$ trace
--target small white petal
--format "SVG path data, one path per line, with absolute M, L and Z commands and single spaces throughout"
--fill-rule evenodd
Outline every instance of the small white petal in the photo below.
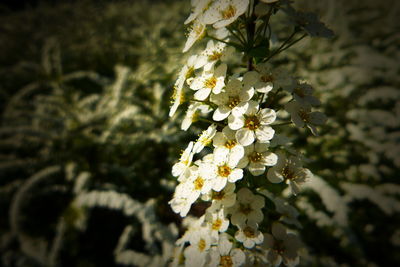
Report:
M 253 143 L 255 139 L 255 135 L 254 132 L 246 128 L 240 128 L 236 133 L 236 138 L 239 143 L 244 146 L 247 146 Z
M 227 118 L 231 112 L 231 109 L 229 107 L 222 105 L 215 110 L 215 111 L 213 115 L 213 120 L 217 121 L 221 121 Z

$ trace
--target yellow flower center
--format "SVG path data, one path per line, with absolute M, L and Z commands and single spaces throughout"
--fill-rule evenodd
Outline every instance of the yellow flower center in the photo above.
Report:
M 233 262 L 231 258 L 232 257 L 228 255 L 226 256 L 221 256 L 219 266 L 222 267 L 231 267 L 233 266 Z
M 263 157 L 262 158 L 262 153 L 256 152 L 252 152 L 254 153 L 251 153 L 248 157 L 250 161 L 255 162 L 259 162 L 261 161 Z
M 207 88 L 211 88 L 211 89 L 215 87 L 217 83 L 217 78 L 214 76 L 210 77 L 209 79 L 205 80 L 204 85 Z
M 209 61 L 215 61 L 221 58 L 222 54 L 221 52 L 217 51 L 213 51 L 212 54 L 209 55 L 208 58 Z
M 225 193 L 222 191 L 218 192 L 214 191 L 212 193 L 212 199 L 217 200 L 222 200 L 224 197 Z
M 264 74 L 266 75 L 262 75 L 260 78 L 261 81 L 266 83 L 268 82 L 272 82 L 274 81 L 274 77 L 273 76 L 269 74 Z
M 192 29 L 195 34 L 197 37 L 198 38 L 202 37 L 203 34 L 204 36 L 204 29 L 205 29 L 204 25 L 198 24 L 196 25 L 192 28 Z
M 309 120 L 309 113 L 302 109 L 300 109 L 298 113 L 298 114 L 303 121 L 306 122 Z
M 249 116 L 248 115 L 245 119 L 244 127 L 249 129 L 252 130 L 256 130 L 260 126 L 260 122 L 257 116 L 253 115 Z
M 237 106 L 240 102 L 240 100 L 239 96 L 229 96 L 229 101 L 228 99 L 227 106 L 231 109 L 232 109 Z
M 304 96 L 305 98 L 305 93 L 303 89 L 299 87 L 297 87 L 294 89 L 294 93 L 303 98 Z
M 255 233 L 254 229 L 248 226 L 246 226 L 243 231 L 246 237 L 253 238 L 255 237 Z
M 293 180 L 295 179 L 295 175 L 293 171 L 287 166 L 285 166 L 282 170 L 282 176 L 287 179 L 291 179 Z
M 285 249 L 284 244 L 282 240 L 276 240 L 274 241 L 273 250 L 275 250 L 278 254 L 282 255 L 283 254 Z
M 222 224 L 222 220 L 218 219 L 216 220 L 212 223 L 212 229 L 215 230 L 219 230 Z
M 234 6 L 230 5 L 225 9 L 226 10 L 221 11 L 221 14 L 224 20 L 229 19 L 235 16 L 236 12 L 236 8 Z
M 194 71 L 194 67 L 192 66 L 190 66 L 187 71 L 185 75 L 186 80 L 187 79 L 191 77 L 193 75 Z
M 193 182 L 195 190 L 201 190 L 204 184 L 204 179 L 200 177 L 197 177 L 195 181 Z
M 218 169 L 218 175 L 221 177 L 227 177 L 229 176 L 231 172 L 231 168 L 226 165 L 222 165 L 224 166 L 219 166 Z
M 247 215 L 251 212 L 253 211 L 253 210 L 250 205 L 251 204 L 246 204 L 240 203 L 239 211 L 244 214 Z
M 231 149 L 236 146 L 237 143 L 236 140 L 227 140 L 225 144 L 225 147 L 229 149 Z
M 206 243 L 204 239 L 201 239 L 198 244 L 198 247 L 201 252 L 204 251 L 205 247 L 206 247 Z

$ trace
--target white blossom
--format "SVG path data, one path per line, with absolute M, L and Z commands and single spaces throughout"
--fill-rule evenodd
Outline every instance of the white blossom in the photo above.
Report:
M 306 126 L 310 129 L 313 134 L 317 136 L 318 135 L 317 131 L 316 126 L 322 125 L 326 122 L 327 118 L 324 113 L 318 111 L 312 112 L 311 109 L 311 105 L 307 104 L 301 104 L 295 101 L 285 104 L 285 109 L 290 113 L 292 122 L 299 128 Z
M 242 179 L 243 175 L 243 169 L 236 168 L 237 162 L 238 164 L 237 160 L 229 156 L 224 157 L 220 158 L 214 156 L 213 162 L 208 163 L 204 163 L 199 166 L 199 169 L 202 177 L 206 177 L 212 180 L 213 184 L 212 189 L 218 192 L 222 190 L 226 186 L 227 182 L 235 183 L 238 180 Z
M 193 44 L 204 36 L 206 32 L 206 25 L 202 22 L 199 20 L 195 20 L 191 26 L 190 29 L 187 40 L 183 49 L 183 52 L 187 52 L 193 45 Z
M 225 77 L 227 69 L 227 64 L 220 64 L 216 69 L 212 68 L 208 70 L 203 71 L 202 76 L 196 77 L 191 81 L 190 88 L 196 91 L 194 98 L 201 101 L 206 99 L 212 91 L 215 94 L 219 94 L 222 90 L 225 85 Z
M 185 131 L 190 127 L 193 122 L 197 121 L 199 113 L 204 114 L 211 112 L 211 110 L 209 106 L 205 104 L 199 102 L 195 102 L 191 104 L 190 104 L 187 110 L 184 118 L 182 121 L 181 125 L 181 129 Z
M 212 201 L 212 204 L 209 209 L 212 210 L 218 210 L 223 207 L 224 208 L 228 208 L 234 205 L 236 201 L 235 185 L 234 183 L 230 183 L 228 182 L 224 188 L 224 189 L 218 192 L 213 190 L 212 189 L 209 193 L 202 196 L 202 200 L 208 201 Z
M 199 54 L 197 59 L 196 62 L 196 68 L 198 68 L 202 67 L 206 70 L 210 70 L 214 65 L 217 62 L 221 60 L 222 61 L 226 60 L 227 56 L 228 56 L 233 53 L 233 48 L 229 46 L 228 48 L 225 43 L 221 42 L 214 42 L 213 40 L 209 40 L 206 49 Z
M 245 155 L 238 164 L 238 168 L 243 168 L 247 167 L 251 174 L 255 176 L 259 176 L 265 172 L 266 166 L 272 166 L 276 164 L 278 159 L 277 155 L 267 150 L 269 147 L 268 143 L 261 143 L 257 142 L 245 147 Z
M 286 157 L 286 155 L 282 152 L 278 152 L 278 160 L 277 164 L 268 170 L 267 176 L 268 180 L 274 183 L 279 183 L 285 181 L 290 187 L 294 195 L 299 194 L 300 190 L 299 184 L 304 183 L 308 179 L 312 178 L 312 173 L 307 169 L 302 167 L 302 164 L 300 158 L 293 156 Z
M 211 253 L 210 267 L 228 267 L 228 266 L 232 267 L 236 267 L 241 266 L 244 264 L 246 257 L 244 253 L 241 249 L 237 248 L 233 248 L 233 243 L 229 240 L 230 236 L 225 233 L 221 234 L 219 239 L 218 246 L 211 250 Z
M 206 146 L 212 143 L 214 135 L 216 134 L 216 129 L 217 127 L 214 123 L 207 128 L 207 130 L 203 131 L 194 145 L 193 150 L 194 153 L 198 153 Z
M 252 222 L 259 223 L 263 220 L 264 216 L 261 210 L 264 206 L 265 202 L 263 197 L 259 195 L 254 195 L 248 188 L 242 187 L 237 193 L 237 200 L 234 206 L 228 209 L 228 210 L 231 215 L 231 223 L 235 225 L 242 225 L 248 222 Z
M 244 244 L 243 245 L 243 246 L 249 249 L 253 248 L 256 244 L 260 244 L 264 241 L 264 237 L 262 232 L 258 230 L 258 226 L 257 223 L 253 222 L 249 222 L 247 223 L 239 224 L 238 226 L 238 230 L 235 235 L 235 239 Z
M 172 117 L 175 113 L 179 105 L 183 103 L 185 101 L 184 96 L 184 92 L 183 90 L 185 81 L 190 77 L 191 77 L 195 69 L 198 69 L 195 65 L 198 59 L 197 55 L 193 55 L 188 58 L 187 63 L 183 66 L 178 75 L 178 77 L 174 85 L 174 91 L 172 97 L 172 105 L 170 109 L 169 116 Z
M 227 26 L 233 22 L 241 15 L 246 11 L 249 4 L 249 0 L 220 0 L 215 2 L 204 12 L 203 19 L 204 24 L 213 24 L 214 28 L 221 28 Z
M 233 130 L 237 130 L 236 135 L 236 139 L 241 145 L 246 146 L 252 144 L 256 139 L 262 143 L 267 142 L 272 139 L 275 131 L 268 125 L 276 120 L 276 114 L 274 110 L 267 108 L 263 109 L 259 109 L 259 104 L 251 99 L 248 103 L 248 107 L 244 113 L 240 115 L 241 114 L 232 113 L 228 118 L 228 123 L 229 127 Z
M 234 113 L 238 116 L 244 113 L 248 105 L 248 101 L 253 97 L 254 93 L 254 88 L 243 88 L 242 83 L 239 79 L 231 79 L 227 84 L 224 91 L 218 94 L 211 94 L 210 100 L 214 103 L 218 105 L 218 108 L 214 111 L 213 116 L 214 121 L 221 121 L 225 119 L 232 113 Z
M 191 14 L 189 16 L 185 21 L 184 24 L 187 24 L 202 16 L 202 15 L 206 9 L 207 10 L 209 6 L 214 0 L 191 0 L 192 10 Z
M 222 132 L 217 132 L 213 138 L 214 154 L 217 157 L 221 157 L 228 156 L 228 155 L 238 161 L 244 156 L 244 147 L 236 141 L 236 139 L 235 135 L 236 131 L 231 130 L 228 126 L 225 126 L 222 130 Z
M 173 165 L 172 170 L 172 175 L 176 177 L 181 177 L 177 179 L 179 180 L 177 181 L 183 180 L 180 178 L 184 176 L 182 175 L 188 174 L 185 172 L 188 172 L 192 162 L 193 156 L 193 151 L 192 151 L 194 144 L 193 142 L 190 142 L 187 147 L 182 153 L 179 162 Z
M 224 210 L 225 209 L 216 210 L 212 209 L 208 209 L 205 215 L 205 219 L 208 224 L 210 228 L 211 236 L 212 234 L 213 238 L 218 239 L 219 233 L 223 233 L 224 232 L 228 229 L 229 225 L 229 221 L 226 217 Z
M 272 266 L 276 267 L 281 265 L 282 261 L 285 265 L 290 267 L 298 265 L 299 261 L 299 257 L 297 253 L 300 247 L 301 247 L 301 243 L 299 239 L 296 235 L 291 233 L 287 233 L 286 228 L 281 224 L 275 221 L 272 225 L 272 235 L 267 233 L 264 234 L 264 241 L 262 246 L 266 251 L 266 257 L 268 261 Z
M 254 87 L 257 92 L 264 93 L 269 93 L 273 88 L 277 89 L 281 88 L 285 89 L 290 86 L 293 82 L 293 80 L 290 76 L 287 71 L 282 68 L 273 68 L 270 64 L 266 63 L 260 63 L 255 66 L 255 70 L 246 73 L 243 78 L 243 82 L 245 87 Z

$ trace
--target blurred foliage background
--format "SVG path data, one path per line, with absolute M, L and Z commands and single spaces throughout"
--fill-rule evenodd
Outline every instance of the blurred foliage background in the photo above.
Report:
M 176 238 L 181 233 L 180 218 L 172 213 L 168 205 L 175 183 L 170 171 L 180 152 L 203 129 L 200 123 L 187 133 L 180 130 L 181 113 L 173 119 L 168 118 L 169 101 L 174 81 L 187 55 L 181 53 L 185 39 L 183 22 L 189 13 L 189 1 L 43 1 L 31 2 L 30 6 L 4 5 L 0 7 L 0 137 L 0 266 L 164 266 L 169 259 Z M 300 10 L 315 11 L 336 34 L 333 40 L 307 39 L 293 47 L 272 63 L 284 66 L 313 85 L 322 102 L 321 110 L 330 118 L 319 137 L 310 137 L 306 131 L 290 130 L 294 146 L 309 158 L 308 166 L 316 176 L 301 196 L 290 201 L 299 209 L 303 228 L 298 230 L 307 248 L 302 259 L 302 266 L 396 266 L 400 264 L 400 228 L 400 188 L 398 178 L 400 167 L 400 65 L 400 35 L 396 20 L 400 15 L 400 6 L 397 1 L 318 1 L 299 0 L 296 5 Z M 280 40 L 279 25 L 286 19 L 278 14 L 275 18 L 277 39 Z

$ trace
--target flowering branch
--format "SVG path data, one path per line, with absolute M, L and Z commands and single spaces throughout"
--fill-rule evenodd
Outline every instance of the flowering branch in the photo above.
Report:
M 193 44 L 205 36 L 209 38 L 206 48 L 198 54 L 190 56 L 186 65 L 182 69 L 175 84 L 170 116 L 174 115 L 179 105 L 184 102 L 186 93 L 193 95 L 181 127 L 186 130 L 198 120 L 210 123 L 195 142 L 191 141 L 171 171 L 179 183 L 172 199 L 169 203 L 174 211 L 184 217 L 189 230 L 178 240 L 173 266 L 184 264 L 178 260 L 183 257 L 185 266 L 241 266 L 246 262 L 251 265 L 262 264 L 296 266 L 299 261 L 298 251 L 301 243 L 298 236 L 288 232 L 287 227 L 299 226 L 296 212 L 288 213 L 277 199 L 278 195 L 288 184 L 294 196 L 299 194 L 301 184 L 311 179 L 312 173 L 302 166 L 301 157 L 290 145 L 284 135 L 276 133 L 275 127 L 282 131 L 286 125 L 293 124 L 298 127 L 308 126 L 313 134 L 317 134 L 316 126 L 322 125 L 326 119 L 322 113 L 311 110 L 320 102 L 312 95 L 313 89 L 310 85 L 298 81 L 284 69 L 265 63 L 302 39 L 305 35 L 291 42 L 294 36 L 300 31 L 307 31 L 298 25 L 290 36 L 271 54 L 269 48 L 271 32 L 270 17 L 279 10 L 294 16 L 289 2 L 276 0 L 201 0 L 192 2 L 192 12 L 185 23 L 192 25 L 184 50 L 188 51 Z M 198 218 L 187 217 L 192 205 L 197 202 L 209 202 L 204 214 Z M 235 68 L 228 59 L 244 58 L 248 68 Z M 283 109 L 290 114 L 291 122 L 278 117 L 277 111 Z M 211 147 L 213 152 L 199 158 L 199 154 L 205 146 Z M 268 192 L 272 183 L 281 184 L 280 192 Z M 274 208 L 265 209 L 266 201 L 274 203 Z M 282 103 L 283 96 L 291 96 L 290 102 Z M 285 207 L 296 210 L 285 201 Z M 233 36 L 239 43 L 231 42 Z M 285 122 L 273 124 L 278 119 Z

